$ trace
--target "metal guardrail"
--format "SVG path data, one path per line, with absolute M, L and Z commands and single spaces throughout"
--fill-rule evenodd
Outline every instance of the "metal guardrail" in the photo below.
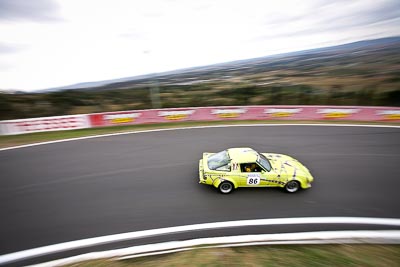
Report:
M 223 229 L 236 227 L 251 226 L 288 225 L 329 224 L 375 225 L 400 227 L 400 219 L 388 218 L 348 217 L 301 217 L 299 218 L 288 218 L 266 219 L 231 221 L 197 224 L 171 227 L 131 232 L 79 240 L 52 245 L 21 251 L 0 256 L 0 264 L 6 264 L 32 258 L 82 248 L 105 244 L 130 240 L 147 237 L 151 237 L 170 234 L 206 230 Z M 320 232 L 316 235 L 311 233 L 293 234 L 290 238 L 284 234 L 280 234 L 278 239 L 271 239 L 275 234 L 264 235 L 244 236 L 238 239 L 229 240 L 230 237 L 223 237 L 227 240 L 220 239 L 214 243 L 222 244 L 264 241 L 287 241 L 304 240 L 323 239 L 324 235 L 332 239 L 358 239 L 362 238 L 367 239 L 393 240 L 400 243 L 400 230 L 383 232 L 365 231 L 359 232 L 360 235 L 355 235 L 356 231 L 346 232 L 341 236 L 333 234 L 336 232 L 329 233 Z M 139 253 L 149 253 L 158 250 L 154 245 L 145 245 Z M 111 257 L 122 256 L 132 254 L 132 251 L 119 250 L 118 254 Z M 200 243 L 205 244 L 210 243 L 210 239 L 202 239 Z M 110 254 L 104 253 L 105 257 L 110 257 Z M 177 247 L 184 247 L 188 245 L 178 245 Z M 125 254 L 119 253 L 124 252 Z
M 93 260 L 106 259 L 124 260 L 134 258 L 172 253 L 197 249 L 216 248 L 246 246 L 269 245 L 320 244 L 400 244 L 400 230 L 377 230 L 373 231 L 332 231 L 310 232 L 289 233 L 254 235 L 248 235 L 195 239 L 183 241 L 179 241 L 159 243 L 106 251 L 88 253 L 76 256 L 52 261 L 33 265 L 29 267 L 53 267 L 74 264 L 85 261 Z

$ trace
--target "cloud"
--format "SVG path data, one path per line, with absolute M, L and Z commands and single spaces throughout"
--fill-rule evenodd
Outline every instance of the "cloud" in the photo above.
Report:
M 276 17 L 271 16 L 263 22 L 264 27 L 269 29 L 262 34 L 251 39 L 257 41 L 264 40 L 268 40 L 272 38 L 279 38 L 309 36 L 319 34 L 325 34 L 336 35 L 340 33 L 353 31 L 354 33 L 362 29 L 370 29 L 377 28 L 381 25 L 396 27 L 400 29 L 400 1 L 396 0 L 389 0 L 377 1 L 373 0 L 351 1 L 342 0 L 332 1 L 322 1 L 314 2 L 305 13 L 296 14 L 295 16 L 290 16 L 284 13 Z
M 119 35 L 121 37 L 135 40 L 139 40 L 146 39 L 148 36 L 148 34 L 142 31 L 137 30 L 133 29 L 131 29 L 127 31 L 126 32 Z
M 31 21 L 38 22 L 55 21 L 60 20 L 58 13 L 59 8 L 58 4 L 50 0 L 0 0 L 0 21 Z
M 0 43 L 0 54 L 8 54 L 15 53 L 19 52 L 24 49 L 24 47 L 20 45 L 13 45 L 2 43 Z
M 12 69 L 15 67 L 10 64 L 0 62 L 0 71 L 3 72 L 12 70 Z
M 377 6 L 376 7 L 376 8 L 370 10 L 370 12 L 366 14 L 371 18 L 377 20 L 384 21 L 389 20 L 400 17 L 400 1 L 396 0 L 392 0 L 390 1 L 384 1 L 387 3 Z
M 337 2 L 333 2 L 322 6 L 316 10 L 316 13 L 325 19 L 323 20 L 324 24 L 331 24 L 338 27 L 346 27 L 361 26 L 366 27 L 377 23 L 381 23 L 400 18 L 400 2 L 397 0 L 384 0 L 382 1 L 368 0 L 366 1 L 357 1 L 353 2 L 349 1 Z

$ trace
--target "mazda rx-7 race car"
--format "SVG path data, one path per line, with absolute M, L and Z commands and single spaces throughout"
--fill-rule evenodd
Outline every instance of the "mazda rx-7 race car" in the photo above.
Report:
M 203 157 L 199 162 L 199 183 L 211 185 L 219 189 L 220 193 L 227 194 L 239 187 L 279 187 L 284 188 L 287 192 L 292 193 L 296 192 L 301 188 L 303 189 L 310 188 L 313 181 L 313 177 L 307 168 L 297 160 L 287 155 L 271 153 L 259 153 L 251 148 L 232 148 L 216 153 L 203 153 Z

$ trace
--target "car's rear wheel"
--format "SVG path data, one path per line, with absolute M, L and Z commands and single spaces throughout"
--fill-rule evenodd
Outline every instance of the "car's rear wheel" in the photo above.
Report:
M 285 186 L 285 190 L 290 193 L 292 193 L 296 192 L 300 189 L 300 185 L 298 181 L 292 180 L 293 181 L 289 181 Z
M 224 194 L 228 194 L 232 192 L 234 188 L 233 184 L 231 182 L 225 181 L 223 182 L 219 185 L 219 191 Z

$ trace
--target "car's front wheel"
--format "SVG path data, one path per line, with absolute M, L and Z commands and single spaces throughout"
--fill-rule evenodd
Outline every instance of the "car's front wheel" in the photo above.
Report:
M 228 194 L 232 192 L 234 188 L 233 184 L 231 182 L 225 181 L 223 182 L 219 185 L 219 191 L 224 194 Z
M 298 181 L 292 180 L 293 181 L 289 181 L 285 186 L 285 190 L 290 193 L 292 193 L 296 192 L 300 189 L 300 185 Z

